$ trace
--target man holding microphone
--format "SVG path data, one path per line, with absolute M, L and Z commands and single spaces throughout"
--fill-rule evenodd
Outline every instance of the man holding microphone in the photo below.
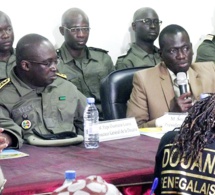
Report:
M 133 84 L 133 89 L 127 105 L 127 117 L 135 117 L 139 127 L 159 127 L 163 125 L 164 119 L 163 117 L 166 112 L 187 112 L 192 105 L 194 101 L 199 99 L 201 93 L 211 93 L 215 92 L 215 66 L 213 62 L 194 63 L 192 64 L 193 51 L 189 36 L 187 32 L 183 27 L 174 24 L 166 27 L 162 30 L 159 37 L 160 53 L 163 61 L 155 66 L 155 67 L 139 71 L 134 75 Z M 187 91 L 180 92 L 179 81 L 177 81 L 177 74 L 181 72 L 185 73 L 188 83 L 186 87 Z

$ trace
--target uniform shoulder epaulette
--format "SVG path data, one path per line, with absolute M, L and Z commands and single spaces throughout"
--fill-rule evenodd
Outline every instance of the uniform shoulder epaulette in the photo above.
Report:
M 208 34 L 205 38 L 204 40 L 208 40 L 213 41 L 213 40 L 215 37 L 215 35 Z
M 128 55 L 126 54 L 128 53 L 124 54 L 123 54 L 119 56 L 118 55 L 118 59 L 123 58 Z
M 0 89 L 1 89 L 9 83 L 10 83 L 11 79 L 10 81 L 10 78 L 8 78 L 4 79 L 4 80 L 0 82 Z
M 56 73 L 56 75 L 65 79 L 67 79 L 67 75 L 60 73 Z
M 128 52 L 123 54 L 119 56 L 117 57 L 119 58 L 123 58 L 129 54 L 131 50 L 131 48 L 128 49 L 130 50 L 126 51 Z
M 108 53 L 108 51 L 103 49 L 92 47 L 88 47 L 89 50 L 99 51 L 104 53 Z

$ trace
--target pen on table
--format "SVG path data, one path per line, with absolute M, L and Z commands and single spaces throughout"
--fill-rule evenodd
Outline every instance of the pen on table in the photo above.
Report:
M 158 178 L 156 177 L 153 182 L 151 190 L 150 195 L 153 195 L 156 188 L 157 188 L 158 182 Z

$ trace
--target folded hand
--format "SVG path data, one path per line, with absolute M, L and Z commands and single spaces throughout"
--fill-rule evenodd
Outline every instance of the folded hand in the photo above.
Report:
M 8 146 L 8 144 L 6 140 L 6 137 L 2 135 L 4 134 L 2 132 L 5 130 L 2 128 L 0 128 L 0 152 L 2 152 L 2 150 Z

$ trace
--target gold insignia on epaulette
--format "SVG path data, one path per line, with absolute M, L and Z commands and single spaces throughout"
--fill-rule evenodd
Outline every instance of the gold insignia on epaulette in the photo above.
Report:
M 2 88 L 10 82 L 10 78 L 6 78 L 8 79 L 4 79 L 1 83 L 0 81 L 0 90 Z
M 212 41 L 214 37 L 214 35 L 208 34 L 205 38 L 204 40 L 208 40 Z
M 64 74 L 60 73 L 56 73 L 56 75 L 65 79 L 67 79 L 67 76 Z

